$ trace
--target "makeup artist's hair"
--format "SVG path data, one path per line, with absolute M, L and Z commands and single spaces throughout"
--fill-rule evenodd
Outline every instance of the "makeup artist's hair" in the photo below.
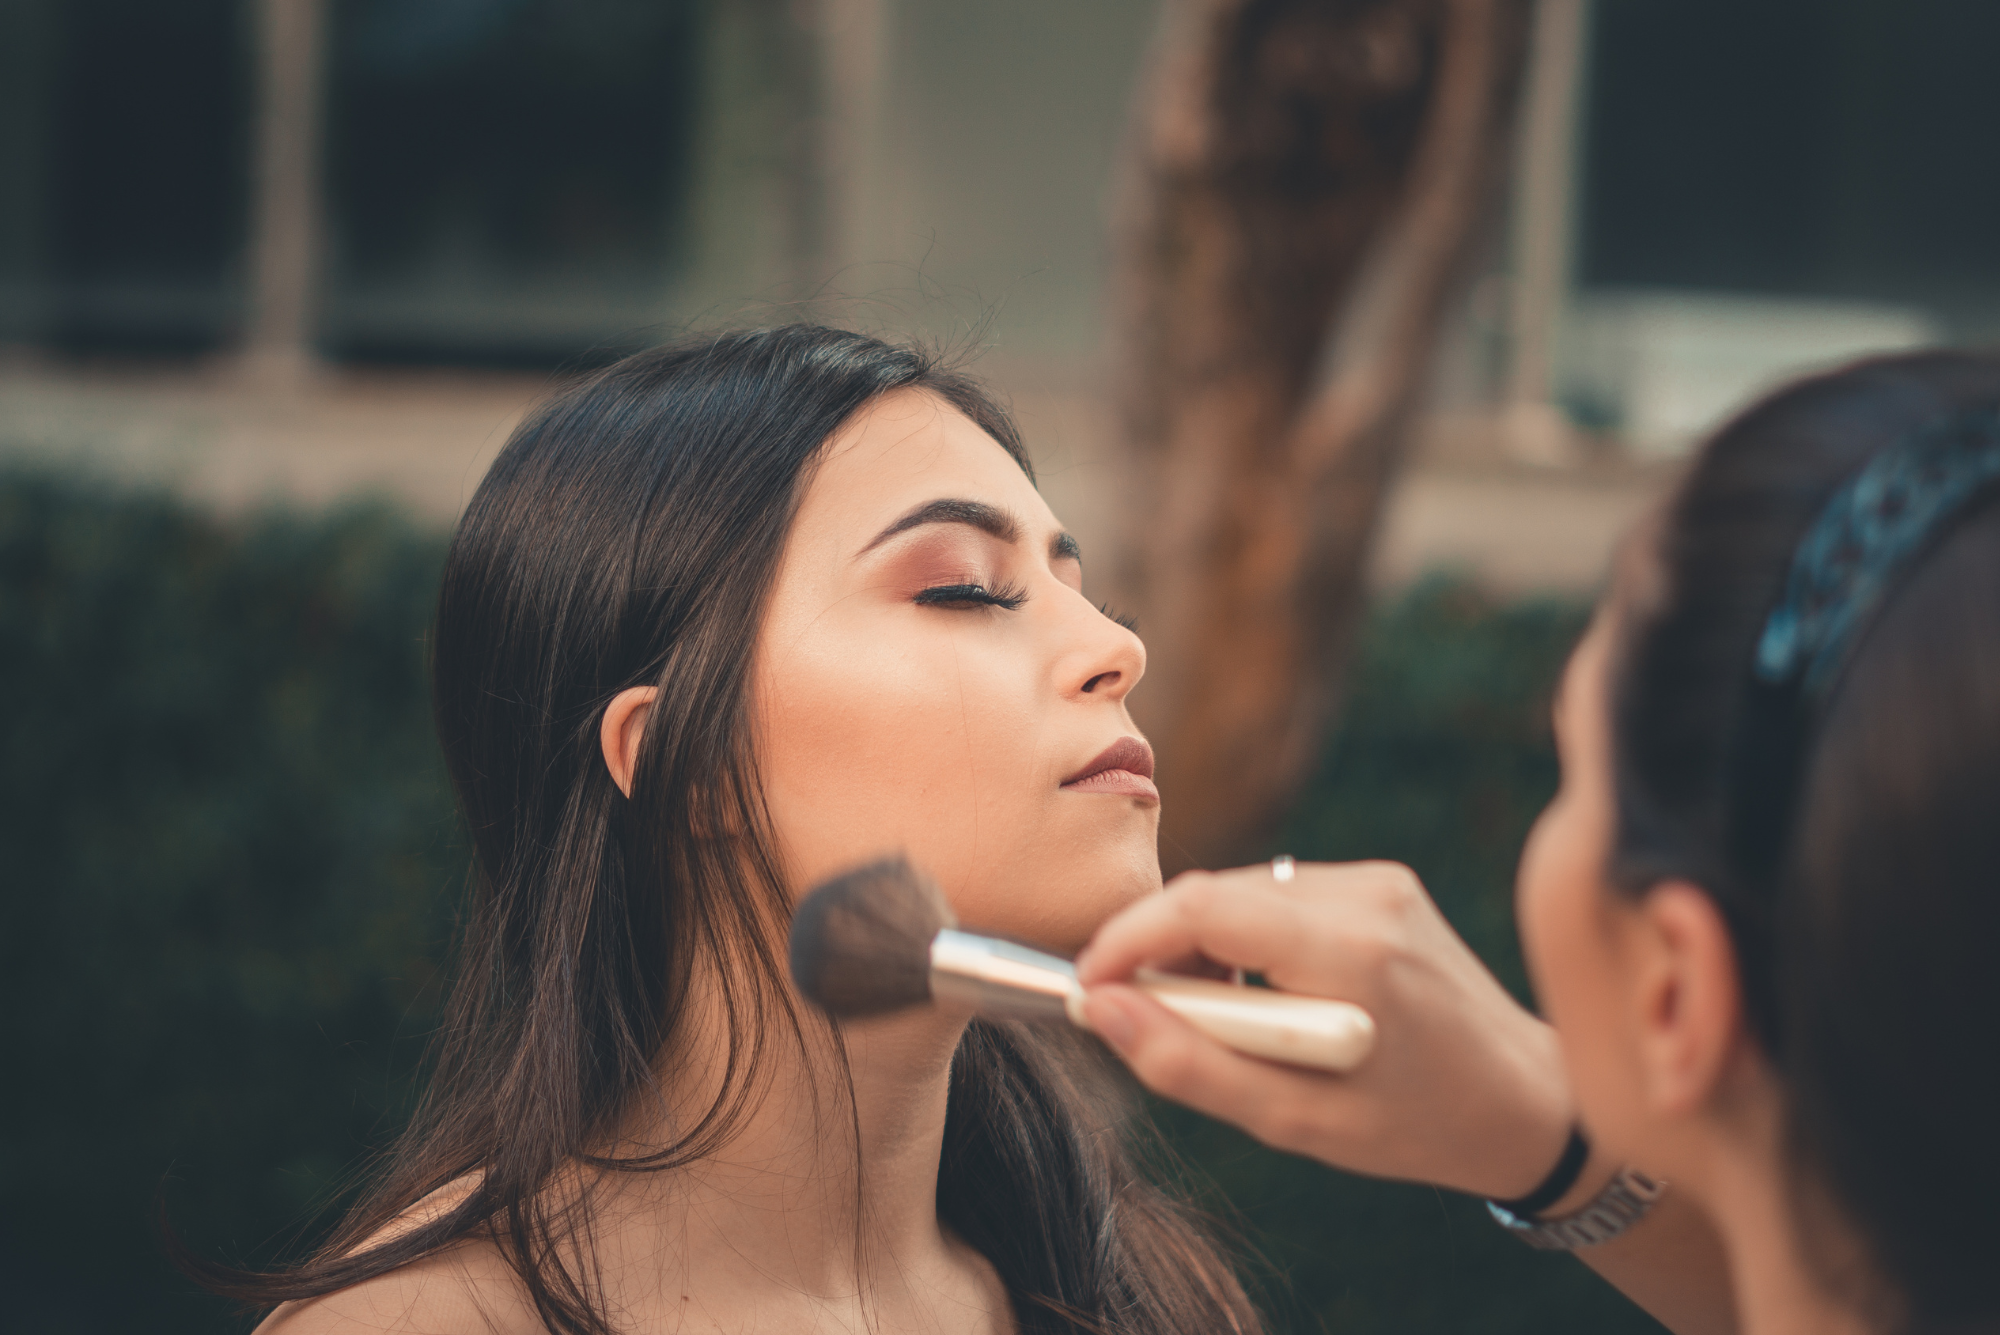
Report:
M 765 1054 L 826 1022 L 794 1010 L 782 958 L 790 902 L 776 865 L 755 762 L 748 693 L 760 614 L 811 467 L 828 437 L 863 404 L 895 389 L 922 389 L 967 415 L 1033 477 L 1015 427 L 976 383 L 925 354 L 846 331 L 799 325 L 699 338 L 630 357 L 545 402 L 512 436 L 471 501 L 449 550 L 434 639 L 437 726 L 476 857 L 458 973 L 420 1107 L 362 1199 L 313 1259 L 284 1272 L 256 1277 L 206 1268 L 210 1286 L 261 1303 L 314 1296 L 373 1278 L 470 1236 L 497 1243 L 551 1331 L 602 1335 L 615 1329 L 595 1280 L 588 1172 L 668 1172 L 715 1152 L 744 1114 Z M 937 1200 L 941 1218 L 998 1269 L 1024 1330 L 1199 1335 L 1259 1328 L 1232 1270 L 1186 1208 L 1143 1179 L 1078 1040 L 976 1021 L 954 1055 Z M 640 1099 L 658 1098 L 700 975 L 718 987 L 728 1035 L 724 1087 L 678 1142 L 642 1157 L 618 1157 L 619 1122 Z M 598 742 L 602 712 L 617 692 L 657 686 L 628 801 L 610 779 Z M 435 1219 L 370 1243 L 425 1195 L 454 1182 L 470 1187 Z
M 2000 1246 L 2000 1002 L 1994 958 L 2000 947 L 2000 487 L 1985 487 L 1906 561 L 1826 691 L 1783 690 L 1752 679 L 1753 653 L 1803 536 L 1832 494 L 1881 451 L 1921 427 L 2000 403 L 2000 358 L 1933 352 L 1875 360 L 1782 389 L 1726 425 L 1702 450 L 1666 513 L 1650 556 L 1621 579 L 1612 687 L 1618 823 L 1612 878 L 1635 894 L 1669 876 L 1697 882 L 1716 900 L 1733 931 L 1750 1025 L 1785 1087 L 1798 1212 L 1807 1229 L 1830 1201 L 1859 1233 L 1876 1271 L 1854 1293 L 1905 1331 L 2000 1331 L 2000 1296 L 1989 1269 Z

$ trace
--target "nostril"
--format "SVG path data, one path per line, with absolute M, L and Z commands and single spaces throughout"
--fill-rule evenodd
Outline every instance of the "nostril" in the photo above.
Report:
M 1087 680 L 1082 687 L 1083 693 L 1092 693 L 1098 685 L 1107 681 L 1115 681 L 1120 674 L 1113 671 L 1098 674 Z

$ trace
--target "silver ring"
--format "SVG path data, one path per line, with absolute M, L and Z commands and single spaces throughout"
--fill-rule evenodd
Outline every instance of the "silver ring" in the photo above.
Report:
M 1279 854 L 1271 860 L 1270 869 L 1273 880 L 1279 884 L 1290 883 L 1294 879 L 1296 872 L 1296 862 L 1291 854 Z

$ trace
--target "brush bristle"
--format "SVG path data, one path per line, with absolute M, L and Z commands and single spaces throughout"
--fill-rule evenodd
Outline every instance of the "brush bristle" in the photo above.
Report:
M 820 884 L 798 903 L 789 939 L 792 974 L 801 992 L 835 1017 L 856 1017 L 884 1013 L 920 1004 L 930 998 L 930 945 L 937 932 L 956 923 L 939 888 L 899 856 L 863 866 Z

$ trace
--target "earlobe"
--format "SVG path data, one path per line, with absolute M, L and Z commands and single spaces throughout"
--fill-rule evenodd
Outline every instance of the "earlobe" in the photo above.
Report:
M 653 687 L 635 687 L 619 692 L 605 709 L 600 729 L 600 740 L 603 757 L 613 781 L 624 795 L 629 798 L 638 749 L 657 689 Z
M 1668 1116 L 1687 1116 L 1710 1102 L 1747 1037 L 1737 956 L 1729 927 L 1714 899 L 1698 885 L 1668 880 L 1647 891 L 1639 913 L 1644 957 L 1639 970 L 1639 1022 L 1646 1094 L 1658 1113 Z

